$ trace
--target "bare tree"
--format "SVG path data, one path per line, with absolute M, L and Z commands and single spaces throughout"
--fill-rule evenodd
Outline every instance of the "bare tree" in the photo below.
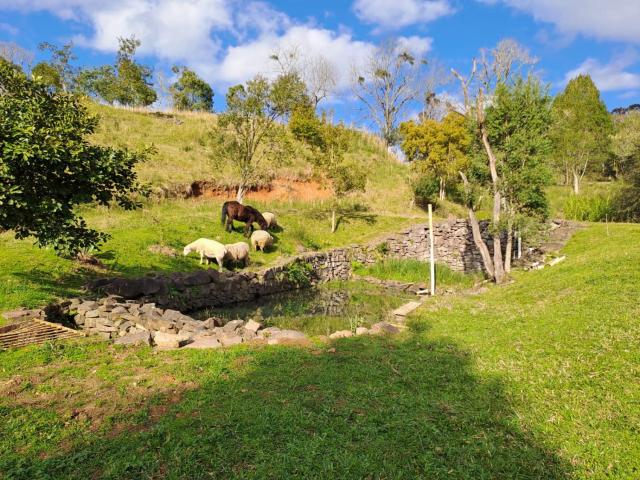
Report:
M 489 139 L 485 110 L 488 100 L 499 83 L 506 83 L 520 69 L 536 62 L 525 49 L 512 40 L 502 40 L 491 52 L 481 51 L 480 59 L 473 59 L 471 72 L 466 78 L 452 68 L 453 75 L 459 80 L 463 94 L 465 114 L 475 122 L 478 134 L 487 157 L 493 197 L 492 218 L 493 228 L 493 256 L 491 256 L 487 245 L 481 235 L 473 205 L 468 204 L 468 210 L 474 241 L 481 254 L 486 271 L 498 284 L 503 282 L 510 266 L 510 256 L 507 254 L 506 271 L 502 253 L 502 231 L 496 227 L 500 224 L 503 205 L 503 200 L 500 187 L 501 181 L 498 171 L 498 161 Z M 466 188 L 470 188 L 469 182 L 464 172 L 459 172 Z M 510 251 L 512 238 L 509 236 L 506 251 Z
M 281 75 L 296 74 L 302 79 L 306 86 L 308 96 L 314 109 L 324 100 L 330 96 L 336 88 L 337 80 L 337 71 L 334 65 L 323 54 L 313 55 L 305 55 L 299 46 L 292 46 L 287 48 L 281 49 L 272 54 L 270 58 L 276 63 L 276 67 L 277 73 Z
M 389 40 L 374 50 L 365 61 L 363 65 L 354 67 L 352 88 L 355 96 L 362 102 L 366 116 L 377 125 L 381 136 L 387 146 L 395 144 L 397 140 L 397 129 L 398 123 L 408 106 L 419 99 L 424 91 L 423 76 L 423 68 L 426 64 L 426 60 L 418 60 L 409 52 L 401 48 L 396 40 Z
M 13 64 L 21 66 L 24 69 L 30 67 L 34 59 L 34 54 L 31 52 L 21 47 L 17 44 L 13 42 L 0 42 L 0 58 L 2 58 Z

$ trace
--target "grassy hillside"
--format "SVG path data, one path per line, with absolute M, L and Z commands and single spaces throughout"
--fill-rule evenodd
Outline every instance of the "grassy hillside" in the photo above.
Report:
M 100 117 L 100 126 L 92 138 L 96 143 L 133 149 L 140 149 L 153 145 L 158 152 L 137 168 L 140 178 L 156 187 L 170 188 L 176 185 L 185 185 L 197 180 L 210 181 L 222 186 L 234 184 L 230 166 L 225 164 L 220 168 L 214 168 L 210 138 L 211 127 L 217 122 L 215 114 L 175 112 L 165 113 L 117 108 L 88 103 L 89 110 Z M 373 207 L 396 211 L 409 205 L 411 196 L 406 180 L 406 168 L 392 157 L 376 137 L 363 133 L 353 132 L 347 156 L 365 166 L 369 176 L 366 194 L 362 197 L 373 201 Z M 308 179 L 313 171 L 306 157 L 309 153 L 304 146 L 292 139 L 297 154 L 285 165 L 274 165 L 268 162 L 264 163 L 265 177 L 270 178 Z M 384 201 L 379 201 L 382 194 Z
M 640 227 L 635 225 L 594 225 L 576 235 L 564 250 L 568 260 L 547 270 L 516 273 L 516 284 L 491 288 L 481 295 L 435 298 L 413 316 L 411 331 L 394 338 L 360 337 L 340 340 L 333 345 L 251 347 L 239 346 L 223 351 L 183 351 L 154 353 L 148 348 L 121 349 L 89 341 L 0 353 L 0 477 L 19 478 L 288 478 L 633 479 L 640 470 L 638 434 L 640 386 Z

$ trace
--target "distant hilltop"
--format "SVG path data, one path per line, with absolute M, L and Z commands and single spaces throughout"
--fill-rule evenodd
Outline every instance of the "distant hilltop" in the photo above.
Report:
M 640 104 L 633 104 L 626 107 L 622 107 L 616 108 L 611 111 L 612 114 L 617 115 L 622 115 L 632 111 L 640 111 Z

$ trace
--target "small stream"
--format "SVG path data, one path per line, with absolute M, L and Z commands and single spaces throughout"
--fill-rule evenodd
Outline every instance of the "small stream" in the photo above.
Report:
M 364 282 L 352 281 L 348 282 L 331 282 L 314 288 L 297 290 L 261 297 L 253 301 L 224 307 L 207 309 L 197 313 L 194 317 L 204 319 L 215 315 L 229 320 L 238 319 L 253 319 L 262 323 L 266 326 L 275 326 L 285 329 L 301 330 L 309 335 L 326 335 L 339 330 L 354 330 L 359 326 L 367 327 L 379 321 L 388 320 L 389 312 L 415 297 L 403 294 Z

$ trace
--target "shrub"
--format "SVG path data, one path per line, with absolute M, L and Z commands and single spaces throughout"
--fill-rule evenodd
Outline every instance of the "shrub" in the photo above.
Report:
M 430 203 L 434 205 L 437 204 L 439 192 L 439 180 L 435 176 L 429 175 L 423 175 L 415 182 L 413 190 L 416 203 L 417 205 L 425 207 Z
M 584 221 L 599 222 L 613 219 L 615 215 L 614 203 L 611 197 L 600 195 L 594 196 L 572 195 L 568 199 L 564 207 L 564 215 L 566 219 L 580 221 Z

